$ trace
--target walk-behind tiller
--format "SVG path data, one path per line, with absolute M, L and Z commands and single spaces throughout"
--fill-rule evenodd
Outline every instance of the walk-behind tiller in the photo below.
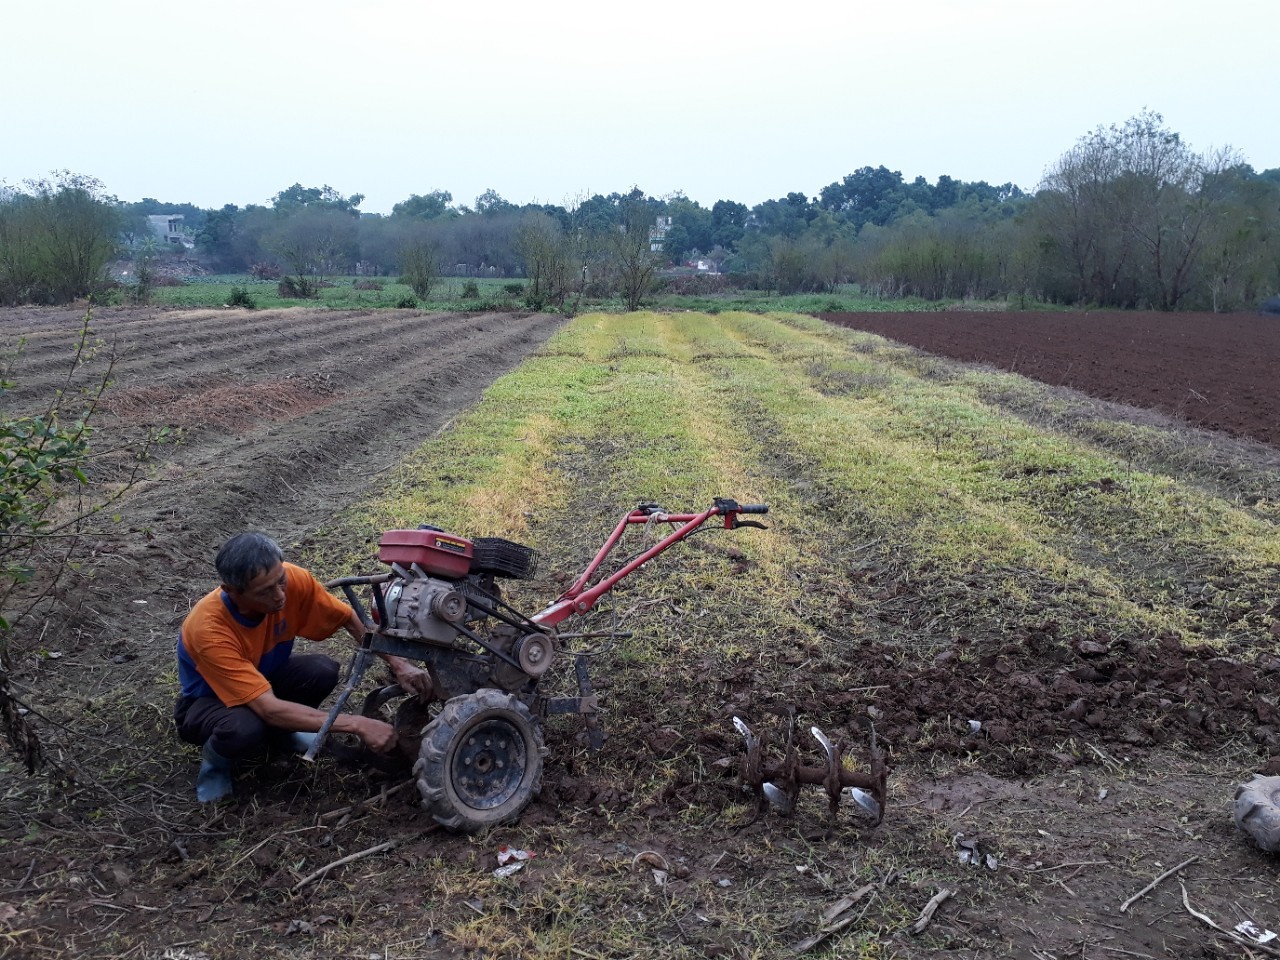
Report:
M 767 514 L 767 506 L 717 498 L 711 508 L 699 513 L 667 513 L 652 503 L 626 513 L 581 575 L 558 599 L 530 617 L 504 602 L 498 578 L 527 579 L 533 575 L 538 557 L 531 549 L 501 538 L 467 539 L 430 526 L 383 533 L 378 556 L 391 572 L 338 579 L 326 586 L 341 588 L 370 630 L 353 661 L 349 676 L 306 759 L 313 759 L 377 653 L 402 657 L 423 663 L 433 682 L 433 699 L 407 695 L 397 684 L 381 688 L 368 695 L 361 712 L 372 717 L 401 697 L 393 716 L 401 750 L 411 759 L 425 810 L 451 830 L 474 831 L 516 818 L 538 792 L 545 752 L 540 721 L 552 714 L 582 714 L 590 747 L 597 750 L 604 742 L 587 662 L 597 651 L 571 651 L 566 642 L 629 636 L 616 633 L 562 633 L 557 627 L 570 616 L 587 614 L 617 583 L 674 544 L 698 532 L 711 518 L 722 517 L 724 529 L 766 526 L 741 515 Z M 784 796 L 793 800 L 800 783 L 823 783 L 837 799 L 842 786 L 870 789 L 877 812 L 884 806 L 883 765 L 870 778 L 842 768 L 838 751 L 827 743 L 828 765 L 820 770 L 800 767 L 790 747 L 783 766 L 763 764 L 759 741 L 747 732 L 749 761 L 744 761 L 743 777 L 777 804 Z M 676 528 L 609 574 L 591 582 L 630 526 L 668 524 Z M 543 697 L 537 686 L 560 657 L 572 658 L 578 697 Z M 372 622 L 354 591 L 357 586 L 370 587 L 374 613 Z

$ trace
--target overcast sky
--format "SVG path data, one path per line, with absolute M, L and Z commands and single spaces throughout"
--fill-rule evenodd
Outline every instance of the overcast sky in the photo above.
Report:
M 408 195 L 441 188 L 465 205 L 489 187 L 513 202 L 571 203 L 583 195 L 640 188 L 655 196 L 679 191 L 706 206 L 725 198 L 752 205 L 796 190 L 811 195 L 859 167 L 885 165 L 911 179 L 918 175 L 1036 186 L 1045 168 L 1086 132 L 1151 108 L 1198 151 L 1230 144 L 1259 170 L 1280 166 L 1280 78 L 1275 53 L 1280 24 L 1279 0 L 925 0 L 757 3 L 549 1 L 543 3 L 244 0 L 5 0 L 0 75 L 5 117 L 0 129 L 0 180 L 12 184 L 62 168 L 96 177 L 124 201 L 149 197 L 206 206 L 261 203 L 295 182 L 366 195 L 363 210 L 384 213 Z

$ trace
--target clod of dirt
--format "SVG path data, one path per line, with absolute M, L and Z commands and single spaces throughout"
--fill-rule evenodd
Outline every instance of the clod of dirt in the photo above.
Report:
M 1007 743 L 1010 739 L 1010 733 L 1008 727 L 1002 724 L 991 724 L 986 727 L 986 734 L 992 740 L 999 743 Z
M 651 732 L 645 739 L 647 745 L 656 757 L 668 758 L 674 755 L 676 746 L 682 739 L 680 734 L 672 728 L 666 727 Z
M 1256 743 L 1262 746 L 1272 747 L 1280 745 L 1280 736 L 1274 728 L 1265 725 L 1261 725 L 1253 728 L 1250 732 L 1251 739 Z

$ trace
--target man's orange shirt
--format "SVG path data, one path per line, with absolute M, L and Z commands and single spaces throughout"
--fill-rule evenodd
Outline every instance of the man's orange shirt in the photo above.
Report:
M 309 571 L 286 562 L 286 602 L 282 611 L 264 615 L 244 614 L 224 591 L 217 588 L 198 601 L 184 621 L 178 639 L 179 676 L 183 697 L 216 696 L 227 708 L 246 704 L 272 689 L 269 677 L 288 660 L 295 636 L 315 641 L 327 639 L 349 620 L 352 609 L 328 593 Z

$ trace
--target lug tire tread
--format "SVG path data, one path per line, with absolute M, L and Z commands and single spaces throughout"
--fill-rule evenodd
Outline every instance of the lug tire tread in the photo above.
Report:
M 1238 787 L 1235 797 L 1234 818 L 1237 825 L 1252 837 L 1259 848 L 1272 853 L 1280 853 L 1280 776 L 1268 776 L 1257 775 L 1250 781 Z
M 470 833 L 515 819 L 540 790 L 543 758 L 547 753 L 539 723 L 522 702 L 504 691 L 485 688 L 473 693 L 450 699 L 435 718 L 424 728 L 418 758 L 413 768 L 423 806 L 439 824 L 451 830 Z M 511 798 L 493 810 L 480 811 L 460 804 L 448 786 L 450 757 L 456 744 L 477 721 L 501 715 L 525 740 L 526 770 Z

